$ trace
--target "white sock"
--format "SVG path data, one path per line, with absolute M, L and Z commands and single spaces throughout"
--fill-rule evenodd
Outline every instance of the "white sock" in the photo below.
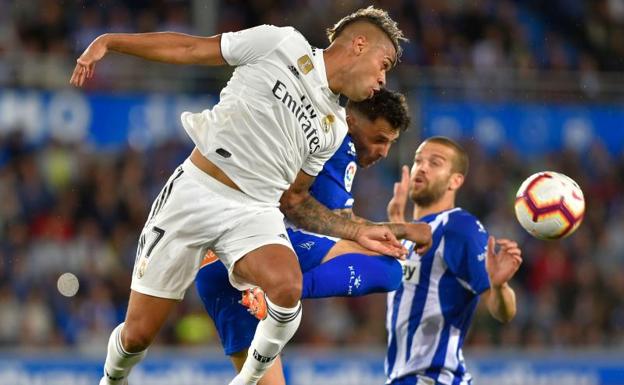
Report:
M 299 326 L 301 320 L 302 312 L 301 302 L 298 302 L 296 306 L 292 308 L 286 308 L 274 304 L 266 297 L 268 312 L 267 318 L 259 322 L 255 334 L 248 352 L 247 358 L 240 372 L 230 384 L 232 385 L 236 384 L 255 385 L 272 364 L 284 346 L 291 338 L 295 333 Z
M 143 351 L 135 353 L 126 352 L 123 347 L 121 340 L 121 333 L 124 323 L 122 323 L 113 330 L 109 339 L 106 360 L 104 366 L 104 374 L 100 383 L 101 385 L 105 384 L 110 385 L 118 385 L 125 384 L 128 376 L 132 367 L 142 360 L 146 356 L 147 349 Z

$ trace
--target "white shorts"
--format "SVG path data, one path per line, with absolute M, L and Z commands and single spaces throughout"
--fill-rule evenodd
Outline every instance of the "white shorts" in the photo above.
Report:
M 182 299 L 186 290 L 194 281 L 202 259 L 208 249 L 212 249 L 228 269 L 231 284 L 240 291 L 254 286 L 235 278 L 233 272 L 235 262 L 250 252 L 264 245 L 279 244 L 292 248 L 285 229 L 282 214 L 277 207 L 260 202 L 241 192 L 224 185 L 199 169 L 188 158 L 173 174 L 154 202 L 140 237 L 133 274 L 131 288 L 141 293 L 163 298 Z

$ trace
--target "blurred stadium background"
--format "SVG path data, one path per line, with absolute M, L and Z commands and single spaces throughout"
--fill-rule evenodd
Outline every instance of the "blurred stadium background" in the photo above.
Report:
M 470 151 L 472 165 L 467 184 L 460 194 L 460 204 L 480 217 L 493 235 L 514 238 L 521 242 L 525 261 L 513 283 L 519 302 L 517 319 L 503 328 L 481 309 L 477 312 L 465 352 L 477 384 L 624 384 L 624 30 L 624 0 L 386 0 L 372 3 L 388 10 L 409 37 L 401 65 L 389 75 L 389 87 L 407 93 L 415 122 L 383 163 L 360 173 L 356 181 L 357 213 L 381 221 L 401 164 L 409 164 L 420 138 L 438 133 L 460 139 Z M 53 384 L 96 384 L 110 331 L 124 316 L 137 238 L 152 201 L 175 166 L 188 155 L 191 146 L 178 120 L 180 111 L 206 109 L 214 103 L 231 70 L 225 68 L 175 67 L 112 54 L 99 64 L 95 76 L 84 91 L 69 88 L 68 81 L 76 58 L 93 38 L 104 32 L 141 32 L 167 30 L 209 35 L 265 23 L 296 26 L 315 45 L 326 47 L 324 28 L 367 2 L 351 0 L 259 0 L 255 1 L 197 0 L 118 1 L 0 0 L 0 385 Z M 290 384 L 381 384 L 385 341 L 385 295 L 361 298 L 307 301 L 302 326 L 284 355 Z M 224 384 L 233 372 L 219 348 L 217 337 L 192 288 L 145 361 L 133 374 L 136 384 Z M 588 205 L 584 224 L 570 239 L 544 243 L 531 238 L 519 228 L 513 216 L 513 196 L 521 181 L 532 173 L 549 168 L 572 176 L 583 187 Z M 77 275 L 81 284 L 77 295 L 66 299 L 55 289 L 58 276 L 68 271 Z

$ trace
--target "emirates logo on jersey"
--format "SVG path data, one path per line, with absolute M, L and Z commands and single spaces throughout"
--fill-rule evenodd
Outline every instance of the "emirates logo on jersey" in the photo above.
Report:
M 273 95 L 292 113 L 299 124 L 308 143 L 308 148 L 311 154 L 312 154 L 320 150 L 320 139 L 317 130 L 313 125 L 311 119 L 317 118 L 317 115 L 312 105 L 308 100 L 308 98 L 304 95 L 296 99 L 296 94 L 289 92 L 288 87 L 278 79 L 272 89 Z

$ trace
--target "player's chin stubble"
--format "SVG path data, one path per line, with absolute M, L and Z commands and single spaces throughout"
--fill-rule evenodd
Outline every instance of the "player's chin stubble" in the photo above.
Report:
M 428 207 L 432 205 L 438 201 L 443 195 L 445 190 L 444 183 L 439 182 L 435 184 L 426 187 L 420 191 L 411 191 L 410 195 L 413 201 L 417 206 L 422 207 Z

